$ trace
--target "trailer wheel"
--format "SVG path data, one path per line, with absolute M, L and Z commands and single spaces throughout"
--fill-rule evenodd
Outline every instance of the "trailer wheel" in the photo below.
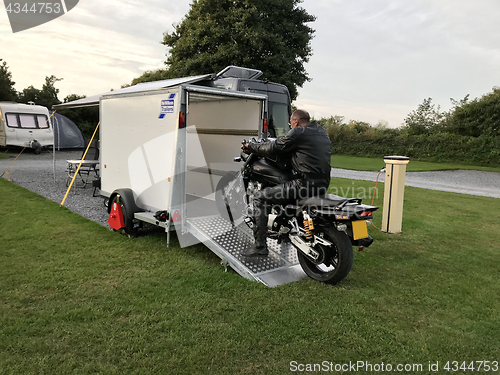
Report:
M 125 200 L 119 199 L 122 197 L 118 194 L 114 196 L 110 206 L 112 206 L 115 202 L 120 205 L 122 211 L 124 224 L 124 228 L 120 229 L 119 231 L 120 233 L 125 234 L 131 237 L 135 237 L 137 233 L 137 228 L 135 228 L 133 220 L 128 216 L 128 212 L 127 207 L 124 201 Z

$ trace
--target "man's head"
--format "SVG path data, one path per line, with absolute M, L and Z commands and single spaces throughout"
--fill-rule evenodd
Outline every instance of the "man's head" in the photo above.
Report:
M 308 112 L 303 110 L 298 109 L 291 114 L 290 121 L 291 128 L 294 128 L 298 126 L 306 126 L 310 121 L 310 116 Z

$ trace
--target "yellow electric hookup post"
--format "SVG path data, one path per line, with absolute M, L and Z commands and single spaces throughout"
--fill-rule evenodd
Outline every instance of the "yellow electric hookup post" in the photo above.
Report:
M 401 232 L 402 224 L 403 205 L 405 181 L 406 167 L 410 159 L 404 156 L 387 156 L 383 158 L 386 165 L 386 169 L 384 195 L 382 226 L 381 230 L 390 233 L 397 233 Z
M 60 205 L 61 207 L 63 206 L 66 199 L 70 190 L 79 171 L 83 161 L 85 158 L 89 148 L 92 142 L 99 127 L 100 122 L 99 122 L 96 127 L 94 132 L 83 155 L 77 168 L 72 179 L 70 184 L 64 197 Z

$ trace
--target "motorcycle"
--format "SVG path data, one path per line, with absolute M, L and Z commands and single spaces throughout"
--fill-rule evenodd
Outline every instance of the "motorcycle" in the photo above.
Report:
M 372 214 L 378 207 L 361 204 L 361 198 L 346 198 L 331 194 L 303 198 L 293 204 L 273 206 L 268 217 L 267 236 L 280 242 L 290 243 L 295 247 L 300 264 L 305 273 L 314 280 L 330 284 L 337 284 L 349 274 L 353 261 L 353 246 L 358 246 L 360 250 L 371 245 L 373 240 L 368 234 L 367 221 L 373 218 Z M 231 172 L 222 177 L 216 188 L 216 202 L 220 215 L 232 223 L 243 220 L 252 229 L 255 224 L 254 219 L 255 208 L 253 202 L 256 192 L 265 188 L 286 182 L 294 178 L 292 170 L 286 167 L 288 161 L 260 156 L 242 150 L 240 157 L 235 158 L 235 162 L 244 162 L 239 172 Z

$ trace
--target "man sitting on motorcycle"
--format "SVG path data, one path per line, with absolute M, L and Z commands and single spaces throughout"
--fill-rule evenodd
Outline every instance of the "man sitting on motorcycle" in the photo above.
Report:
M 258 155 L 271 157 L 279 155 L 290 158 L 294 175 L 294 179 L 279 185 L 265 188 L 257 193 L 254 200 L 255 206 L 255 221 L 254 230 L 255 243 L 240 253 L 244 256 L 267 256 L 268 252 L 266 236 L 268 215 L 273 204 L 285 205 L 314 195 L 325 194 L 330 182 L 331 142 L 325 129 L 314 121 L 311 122 L 309 113 L 303 110 L 295 110 L 290 118 L 290 130 L 285 136 L 257 143 L 252 141 L 243 146 L 244 150 Z

